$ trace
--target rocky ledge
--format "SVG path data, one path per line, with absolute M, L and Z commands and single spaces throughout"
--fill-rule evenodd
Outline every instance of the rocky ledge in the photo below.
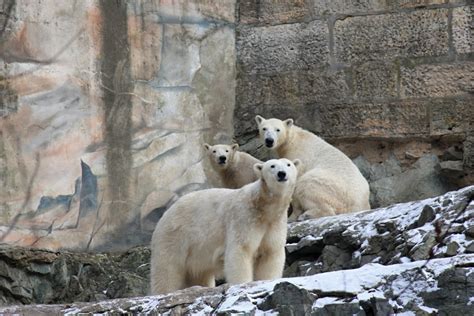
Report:
M 225 285 L 211 289 L 194 287 L 168 295 L 118 299 L 94 303 L 80 303 L 65 305 L 16 306 L 0 308 L 0 313 L 17 313 L 28 314 L 33 312 L 37 315 L 68 314 L 154 314 L 167 313 L 171 315 L 194 314 L 208 314 L 227 315 L 237 313 L 253 315 L 265 312 L 287 315 L 388 315 L 396 313 L 411 312 L 404 315 L 432 315 L 436 314 L 455 315 L 467 314 L 473 309 L 474 285 L 474 255 L 462 255 L 451 258 L 436 259 L 384 266 L 379 264 L 368 264 L 358 269 L 328 272 L 306 277 L 285 278 L 272 281 L 262 281 L 229 287 Z
M 172 314 L 193 313 L 213 314 L 279 312 L 286 314 L 341 315 L 383 315 L 408 312 L 415 315 L 447 314 L 451 315 L 468 314 L 474 303 L 474 186 L 433 198 L 359 213 L 324 218 L 288 224 L 287 263 L 284 274 L 287 278 L 268 282 L 258 282 L 230 287 L 224 285 L 213 289 L 193 288 L 164 296 L 133 298 L 147 294 L 150 250 L 145 247 L 134 248 L 124 253 L 87 254 L 36 250 L 0 246 L 0 305 L 27 304 L 56 304 L 72 303 L 67 305 L 19 305 L 0 308 L 0 313 L 48 314 L 65 313 L 157 313 L 168 312 Z

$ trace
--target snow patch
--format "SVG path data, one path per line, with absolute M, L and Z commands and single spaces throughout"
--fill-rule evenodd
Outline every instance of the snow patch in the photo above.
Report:
M 324 297 L 318 299 L 313 303 L 312 308 L 322 308 L 330 304 L 342 304 L 346 303 L 344 301 L 340 301 L 338 298 L 334 297 Z

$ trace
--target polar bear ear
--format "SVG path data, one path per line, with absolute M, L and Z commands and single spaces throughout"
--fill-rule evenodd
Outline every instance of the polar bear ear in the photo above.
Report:
M 262 177 L 262 173 L 263 165 L 262 163 L 258 163 L 256 164 L 255 164 L 253 168 L 255 173 L 259 179 L 260 178 Z
M 261 124 L 265 119 L 261 116 L 260 115 L 256 115 L 255 119 L 257 123 L 257 124 Z
M 233 151 L 236 151 L 239 147 L 239 145 L 237 144 L 233 144 L 231 147 Z
M 292 126 L 294 122 L 293 119 L 290 118 L 290 119 L 285 120 L 284 123 L 285 123 L 287 127 L 291 127 Z
M 301 170 L 303 166 L 303 164 L 300 159 L 296 159 L 292 161 L 296 168 L 298 172 L 298 174 Z
M 209 150 L 211 146 L 208 144 L 206 143 L 203 145 L 206 150 Z

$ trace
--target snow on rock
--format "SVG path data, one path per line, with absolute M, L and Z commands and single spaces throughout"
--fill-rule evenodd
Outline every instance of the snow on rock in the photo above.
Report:
M 131 249 L 123 254 L 77 254 L 25 249 L 5 246 L 0 248 L 0 305 L 15 304 L 53 303 L 92 300 L 99 301 L 94 303 L 77 303 L 65 305 L 33 305 L 0 307 L 0 314 L 65 314 L 74 315 L 80 313 L 103 315 L 116 313 L 143 314 L 193 315 L 234 314 L 270 315 L 275 314 L 312 315 L 428 315 L 434 313 L 453 315 L 468 315 L 474 303 L 474 185 L 439 197 L 358 213 L 311 220 L 289 224 L 286 252 L 287 264 L 283 279 L 230 286 L 225 285 L 215 288 L 194 287 L 166 295 L 129 298 L 144 295 L 148 286 L 149 248 Z
M 368 211 L 309 220 L 289 224 L 287 251 L 287 266 L 284 276 L 299 276 L 343 269 L 356 268 L 368 263 L 393 264 L 432 258 L 452 257 L 459 254 L 474 253 L 473 235 L 474 231 L 474 185 L 457 191 L 449 192 L 442 196 L 419 201 L 398 204 L 383 208 Z
M 433 312 L 448 313 L 453 310 L 467 315 L 474 296 L 474 255 L 459 255 L 451 258 L 443 258 L 385 266 L 377 264 L 369 264 L 357 269 L 330 272 L 304 277 L 286 278 L 270 281 L 261 281 L 232 286 L 223 285 L 214 289 L 194 287 L 166 295 L 118 299 L 94 303 L 80 303 L 69 305 L 46 305 L 14 306 L 0 308 L 0 314 L 37 312 L 43 313 L 72 315 L 82 313 L 92 313 L 98 315 L 114 313 L 140 313 L 198 314 L 202 315 L 243 313 L 261 315 L 294 313 L 292 314 L 313 313 L 317 315 L 328 315 L 323 313 L 352 313 L 362 315 L 371 313 L 380 314 L 404 314 L 420 312 L 429 313 Z M 459 285 L 461 279 L 465 290 L 456 292 L 455 287 Z M 455 301 L 447 294 L 451 293 L 456 295 Z

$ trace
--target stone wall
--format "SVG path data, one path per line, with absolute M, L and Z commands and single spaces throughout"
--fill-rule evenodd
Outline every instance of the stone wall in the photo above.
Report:
M 373 207 L 436 195 L 474 182 L 473 107 L 472 7 L 465 1 L 351 1 L 281 0 L 275 1 L 197 0 L 106 1 L 0 0 L 0 242 L 41 248 L 89 251 L 120 249 L 149 242 L 151 232 L 164 211 L 180 196 L 190 191 L 210 187 L 213 179 L 203 155 L 202 143 L 230 142 L 233 137 L 247 150 L 263 159 L 268 155 L 257 146 L 254 115 L 293 117 L 297 123 L 324 137 L 352 157 L 371 183 Z
M 235 1 L 186 1 L 182 0 L 128 1 L 89 0 L 85 1 L 42 1 L 0 0 L 0 62 L 2 90 L 0 96 L 0 242 L 51 249 L 93 250 L 126 248 L 131 245 L 148 243 L 152 230 L 165 209 L 178 197 L 187 192 L 209 186 L 201 143 L 230 141 L 233 135 L 232 119 L 235 99 Z
M 305 0 L 253 1 L 239 0 L 238 4 L 237 55 L 237 87 L 234 125 L 237 139 L 243 148 L 263 158 L 269 155 L 258 146 L 254 117 L 256 113 L 265 117 L 294 118 L 297 124 L 319 135 L 338 147 L 354 160 L 371 184 L 371 202 L 373 207 L 438 195 L 450 189 L 474 183 L 473 167 L 474 77 L 472 6 L 468 1 L 345 1 Z

